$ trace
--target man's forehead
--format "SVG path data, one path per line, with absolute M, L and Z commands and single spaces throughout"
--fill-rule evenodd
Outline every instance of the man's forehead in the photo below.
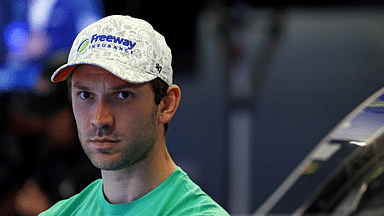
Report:
M 112 90 L 116 90 L 124 88 L 137 88 L 146 84 L 137 84 L 131 83 L 125 80 L 124 80 L 105 69 L 94 65 L 89 65 L 83 64 L 85 65 L 80 65 L 76 67 L 72 74 L 72 83 L 73 87 L 78 87 L 87 85 L 101 87 L 101 86 L 111 88 Z

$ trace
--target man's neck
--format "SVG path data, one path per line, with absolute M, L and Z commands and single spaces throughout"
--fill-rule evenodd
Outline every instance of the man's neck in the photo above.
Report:
M 103 188 L 105 198 L 109 203 L 116 204 L 131 202 L 138 199 L 153 190 L 168 178 L 177 168 L 177 167 L 170 157 L 165 144 L 158 149 L 155 148 L 146 159 L 136 164 L 124 169 L 115 171 L 110 171 L 102 170 Z

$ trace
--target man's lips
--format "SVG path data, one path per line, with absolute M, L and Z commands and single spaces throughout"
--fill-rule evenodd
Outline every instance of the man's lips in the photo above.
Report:
M 105 138 L 101 139 L 94 139 L 90 140 L 91 146 L 92 144 L 95 148 L 99 149 L 103 149 L 110 148 L 115 144 L 120 141 L 118 140 L 111 139 Z

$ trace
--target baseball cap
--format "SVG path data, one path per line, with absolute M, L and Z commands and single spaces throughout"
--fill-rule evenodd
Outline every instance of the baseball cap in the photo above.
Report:
M 128 16 L 118 15 L 112 15 L 101 19 L 90 25 L 81 31 L 75 39 L 70 51 L 67 64 L 63 65 L 55 71 L 51 78 L 52 82 L 60 82 L 66 80 L 71 74 L 76 66 L 82 64 L 88 64 L 100 67 L 129 82 L 138 84 L 148 82 L 158 77 L 170 85 L 172 84 L 172 76 L 173 72 L 171 64 L 172 60 L 171 50 L 166 43 L 165 38 L 159 33 L 146 21 Z

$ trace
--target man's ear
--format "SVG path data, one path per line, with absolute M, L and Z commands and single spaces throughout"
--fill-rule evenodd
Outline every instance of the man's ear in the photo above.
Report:
M 163 124 L 165 124 L 169 122 L 173 116 L 175 114 L 180 102 L 181 97 L 181 93 L 180 88 L 176 85 L 172 85 L 168 87 L 166 96 L 162 99 L 159 108 L 159 122 Z

